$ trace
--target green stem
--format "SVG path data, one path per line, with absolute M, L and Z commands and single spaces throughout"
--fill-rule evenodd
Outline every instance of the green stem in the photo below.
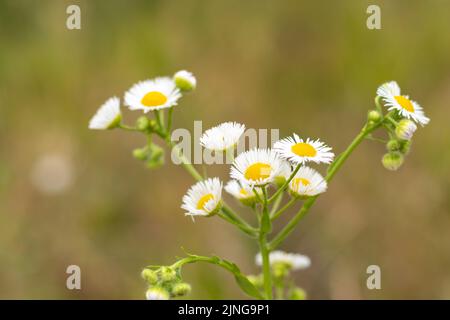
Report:
M 286 181 L 285 182 L 275 193 L 268 201 L 270 203 L 275 199 L 277 198 L 279 194 L 283 192 L 288 186 L 291 181 L 294 177 L 300 168 L 302 164 L 298 164 L 297 166 Z
M 275 213 L 272 215 L 271 220 L 273 221 L 278 218 L 281 214 L 292 206 L 298 199 L 294 197 L 288 202 L 288 203 Z
M 235 274 L 235 270 L 229 264 L 217 259 L 218 258 L 212 257 L 194 255 L 190 255 L 190 256 L 180 259 L 170 266 L 171 268 L 176 269 L 180 268 L 186 264 L 189 264 L 197 262 L 204 262 L 212 264 L 217 265 L 229 271 L 234 275 Z
M 204 180 L 202 176 L 184 155 L 181 151 L 181 150 L 177 145 L 173 144 L 167 136 L 166 137 L 166 141 L 168 145 L 171 149 L 176 155 L 181 162 L 182 166 L 186 169 L 191 176 L 198 181 L 200 181 Z
M 338 171 L 358 145 L 365 139 L 365 137 L 379 127 L 383 122 L 381 122 L 370 126 L 366 125 L 354 139 L 347 148 L 341 155 L 337 157 L 335 162 L 330 165 L 328 172 L 325 178 L 326 182 L 330 182 Z M 318 196 L 314 196 L 305 201 L 302 207 L 298 212 L 280 232 L 274 238 L 269 244 L 269 249 L 273 250 L 284 241 L 287 237 L 294 229 L 300 220 L 307 214 L 309 210 L 316 200 Z
M 137 129 L 137 128 L 123 124 L 122 123 L 118 125 L 118 128 L 129 131 L 133 131 L 137 132 L 141 131 Z
M 263 210 L 261 218 L 260 227 L 260 232 L 259 241 L 260 251 L 262 259 L 263 276 L 264 288 L 265 294 L 267 299 L 272 299 L 272 283 L 270 266 L 269 251 L 267 243 L 267 234 L 270 229 L 270 219 L 268 209 L 267 192 L 264 186 L 262 189 L 263 193 L 264 200 L 263 205 Z
M 272 207 L 270 212 L 270 216 L 273 217 L 273 216 L 278 209 L 283 199 L 283 195 L 285 194 L 281 193 L 275 200 L 275 201 Z
M 168 112 L 167 129 L 167 133 L 170 133 L 171 132 L 173 116 L 172 117 L 173 113 L 173 107 L 172 107 L 170 108 L 169 108 Z

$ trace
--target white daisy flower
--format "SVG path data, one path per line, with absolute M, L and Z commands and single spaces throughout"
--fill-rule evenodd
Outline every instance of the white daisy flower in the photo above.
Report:
M 288 253 L 278 250 L 270 252 L 269 257 L 270 265 L 273 266 L 276 264 L 285 264 L 289 266 L 293 270 L 298 270 L 308 268 L 311 264 L 310 258 L 304 255 L 291 253 Z M 260 253 L 258 253 L 255 260 L 258 266 L 262 266 L 262 257 Z
M 245 125 L 234 122 L 226 122 L 214 127 L 206 130 L 200 138 L 200 144 L 207 149 L 217 151 L 223 151 L 231 148 L 236 146 L 241 136 L 245 130 Z
M 289 187 L 290 190 L 294 195 L 302 197 L 313 196 L 320 194 L 326 191 L 327 187 L 327 183 L 321 175 L 316 171 L 310 167 L 302 166 L 290 182 Z
M 112 129 L 118 126 L 122 118 L 122 115 L 120 109 L 120 100 L 116 97 L 112 97 L 105 102 L 97 111 L 95 115 L 91 119 L 89 125 L 89 129 L 100 130 Z
M 181 71 L 176 72 L 173 78 L 176 85 L 180 90 L 185 91 L 191 91 L 195 89 L 196 87 L 197 81 L 195 77 L 192 73 L 185 70 L 181 70 Z
M 301 139 L 295 132 L 292 137 L 288 137 L 276 142 L 274 145 L 274 149 L 281 157 L 290 161 L 296 164 L 303 164 L 309 161 L 317 163 L 331 163 L 335 155 L 330 151 L 333 150 L 318 139 L 315 141 L 309 138 L 305 140 Z
M 237 180 L 246 185 L 253 186 L 261 186 L 273 182 L 276 176 L 278 176 L 282 165 L 282 161 L 274 151 L 270 149 L 254 149 L 242 153 L 237 156 L 232 165 L 230 174 L 232 178 Z
M 401 90 L 396 81 L 391 81 L 381 85 L 377 90 L 376 94 L 382 97 L 389 111 L 393 110 L 397 110 L 401 116 L 411 119 L 418 123 L 422 125 L 425 125 L 431 120 L 427 117 L 426 117 L 421 106 L 416 102 L 412 100 L 406 95 L 401 95 Z
M 183 203 L 181 208 L 187 211 L 185 215 L 198 216 L 210 216 L 216 213 L 219 209 L 221 205 L 222 183 L 218 178 L 210 178 L 203 181 L 198 182 L 189 189 L 186 195 L 182 199 Z
M 153 110 L 158 110 L 171 107 L 177 105 L 177 101 L 181 96 L 180 90 L 176 86 L 173 80 L 167 77 L 159 77 L 154 79 L 142 81 L 134 85 L 126 92 L 124 97 L 125 103 L 129 108 L 131 110 L 142 110 L 146 113 Z
M 150 287 L 146 292 L 146 299 L 149 300 L 169 300 L 169 294 L 165 289 L 158 287 Z

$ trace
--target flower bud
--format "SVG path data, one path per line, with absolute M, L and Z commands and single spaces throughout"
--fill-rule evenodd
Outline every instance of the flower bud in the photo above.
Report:
M 382 117 L 379 111 L 375 110 L 370 110 L 368 113 L 368 120 L 376 123 L 376 122 L 380 121 Z
M 185 283 L 181 282 L 174 285 L 172 289 L 172 295 L 177 296 L 183 296 L 189 294 L 191 290 L 191 286 L 187 283 Z
M 290 265 L 282 262 L 277 262 L 272 265 L 272 269 L 273 275 L 275 278 L 283 278 L 287 276 L 292 268 Z
M 402 165 L 404 160 L 404 156 L 399 152 L 392 152 L 385 154 L 382 159 L 382 163 L 385 168 L 389 170 L 395 171 L 396 170 Z
M 168 300 L 170 296 L 168 292 L 164 288 L 158 287 L 150 287 L 146 292 L 146 299 L 149 300 Z
M 171 282 L 175 280 L 176 280 L 177 275 L 175 270 L 169 267 L 161 267 L 159 271 L 160 279 L 164 282 Z
M 412 142 L 411 140 L 406 140 L 401 142 L 400 151 L 402 154 L 407 155 L 409 152 L 411 148 Z
M 307 295 L 305 291 L 302 289 L 297 287 L 293 289 L 292 290 L 289 297 L 292 300 L 305 300 Z
M 138 148 L 133 150 L 133 157 L 139 160 L 146 160 L 148 156 L 148 151 L 146 147 L 142 148 Z
M 147 281 L 150 285 L 153 285 L 157 283 L 158 277 L 155 271 L 148 269 L 144 269 L 141 273 L 142 278 Z
M 136 122 L 136 128 L 141 131 L 145 131 L 149 129 L 150 127 L 150 121 L 147 117 L 143 116 L 142 116 L 138 118 Z
M 401 143 L 397 140 L 393 139 L 389 141 L 388 142 L 386 145 L 387 150 L 390 151 L 398 151 L 400 149 L 401 145 Z
M 398 138 L 404 140 L 411 140 L 412 137 L 417 128 L 416 124 L 412 121 L 407 119 L 402 119 L 398 124 L 395 130 L 395 133 Z
M 176 73 L 173 77 L 176 85 L 181 91 L 185 91 L 186 92 L 194 90 L 196 87 L 196 79 L 193 74 L 185 70 L 181 70 Z

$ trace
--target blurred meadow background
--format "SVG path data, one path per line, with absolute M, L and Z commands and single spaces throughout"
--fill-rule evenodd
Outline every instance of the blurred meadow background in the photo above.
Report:
M 185 251 L 207 255 L 217 254 L 237 263 L 247 275 L 260 271 L 254 266 L 255 244 L 218 218 L 190 220 L 180 208 L 181 198 L 193 181 L 182 169 L 168 161 L 164 167 L 152 172 L 131 156 L 132 149 L 145 145 L 144 136 L 120 131 L 98 132 L 87 130 L 89 119 L 110 95 L 121 96 L 134 82 L 159 75 L 171 75 L 180 68 L 192 71 L 198 78 L 198 89 L 182 99 L 175 112 L 174 127 L 192 130 L 194 120 L 202 120 L 204 129 L 224 121 L 236 120 L 252 128 L 278 128 L 282 137 L 297 131 L 301 136 L 320 137 L 338 153 L 343 150 L 359 130 L 373 101 L 377 86 L 387 80 L 397 80 L 402 88 L 423 106 L 432 123 L 416 132 L 412 150 L 401 170 L 389 173 L 380 163 L 385 146 L 367 140 L 347 162 L 318 203 L 280 249 L 310 255 L 313 267 L 295 274 L 296 282 L 308 291 L 310 299 L 349 299 L 450 298 L 450 127 L 448 123 L 450 92 L 450 0 L 416 1 L 278 1 L 272 0 L 112 1 L 0 0 L 0 298 L 85 299 L 144 299 L 145 283 L 140 277 L 141 268 L 149 264 L 170 264 Z M 184 279 L 193 285 L 192 299 L 245 298 L 229 274 L 214 266 L 198 264 L 184 267 Z M 73 264 L 81 266 L 82 291 L 66 290 L 66 266 Z M 382 290 L 366 289 L 366 267 L 374 263 L 382 267 Z M 77 3 L 81 8 L 81 30 L 66 29 L 66 6 Z M 368 4 L 379 4 L 382 16 L 382 30 L 367 30 Z M 228 181 L 229 166 L 216 164 L 210 172 Z M 126 122 L 131 123 L 141 113 L 124 111 Z

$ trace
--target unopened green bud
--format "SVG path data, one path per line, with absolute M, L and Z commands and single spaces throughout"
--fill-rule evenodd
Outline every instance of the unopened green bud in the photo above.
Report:
M 305 300 L 307 296 L 306 292 L 303 289 L 299 288 L 293 288 L 291 292 L 289 298 L 292 300 Z
M 416 124 L 412 121 L 407 119 L 401 119 L 395 129 L 395 133 L 398 138 L 404 140 L 411 140 L 412 137 L 417 128 Z
M 177 275 L 175 270 L 169 267 L 161 267 L 159 271 L 160 279 L 164 282 L 171 282 L 175 280 L 176 280 Z
M 150 121 L 146 116 L 142 116 L 138 118 L 136 122 L 136 128 L 141 131 L 145 131 L 149 129 L 150 127 Z
M 388 141 L 386 147 L 388 151 L 398 151 L 400 149 L 401 143 L 397 140 L 391 139 L 393 140 Z
M 385 168 L 389 170 L 395 171 L 396 170 L 402 165 L 404 160 L 404 156 L 399 152 L 392 152 L 385 154 L 382 159 L 382 163 Z
M 148 155 L 147 148 L 143 147 L 145 148 L 138 148 L 133 150 L 133 157 L 139 160 L 146 160 Z
M 272 271 L 275 278 L 282 278 L 286 277 L 291 269 L 291 266 L 285 263 L 281 262 L 277 262 L 272 265 Z
M 158 277 L 155 271 L 148 269 L 144 269 L 141 273 L 142 278 L 147 281 L 150 285 L 153 285 L 157 283 Z
M 168 300 L 170 296 L 169 292 L 163 288 L 158 286 L 159 287 L 152 287 L 147 290 L 146 295 L 146 299 L 149 300 Z
M 368 116 L 367 116 L 369 121 L 375 122 L 375 123 L 380 121 L 382 117 L 379 111 L 375 110 L 371 110 L 368 112 Z
M 183 296 L 189 294 L 191 290 L 191 286 L 187 283 L 185 283 L 181 282 L 174 285 L 172 289 L 172 295 L 177 296 Z
M 412 142 L 412 140 L 404 140 L 406 141 L 402 141 L 400 149 L 400 152 L 405 155 L 407 155 L 409 152 L 411 148 Z
M 192 73 L 185 70 L 181 70 L 176 73 L 173 78 L 177 87 L 182 91 L 186 91 L 185 92 L 194 90 L 196 87 L 196 79 Z

